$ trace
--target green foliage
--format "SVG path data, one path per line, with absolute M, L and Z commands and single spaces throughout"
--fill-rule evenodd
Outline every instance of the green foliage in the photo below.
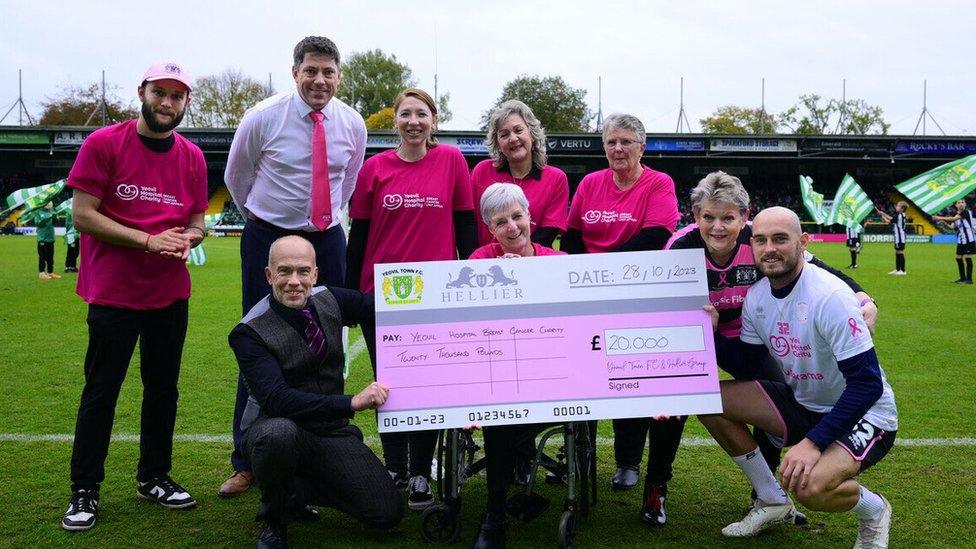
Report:
M 387 55 L 380 48 L 368 51 L 352 53 L 342 65 L 342 84 L 336 95 L 366 118 L 386 107 L 392 107 L 397 94 L 404 89 L 417 85 L 409 66 L 398 61 L 394 54 Z
M 890 124 L 884 120 L 882 107 L 873 106 L 860 99 L 841 100 L 824 98 L 817 94 L 800 95 L 799 102 L 779 115 L 780 124 L 789 129 L 791 133 L 805 135 L 824 135 L 829 134 L 850 135 L 887 134 Z
M 703 132 L 707 134 L 775 134 L 778 126 L 774 116 L 758 108 L 751 108 L 728 105 L 718 109 L 710 116 L 699 120 Z
M 0 517 L 3 547 L 128 547 L 154 544 L 163 547 L 252 547 L 261 526 L 252 520 L 260 502 L 256 488 L 233 500 L 218 499 L 216 490 L 229 473 L 229 428 L 238 373 L 226 336 L 240 317 L 240 241 L 235 238 L 209 238 L 207 266 L 190 269 L 193 282 L 189 326 L 181 370 L 173 474 L 200 502 L 196 509 L 174 512 L 138 499 L 134 494 L 142 391 L 137 349 L 118 403 L 113 434 L 131 437 L 111 443 L 97 525 L 91 532 L 67 533 L 57 526 L 69 497 L 68 467 L 72 445 L 61 435 L 72 434 L 83 381 L 83 363 L 87 338 L 86 305 L 74 293 L 74 275 L 55 281 L 37 280 L 35 240 L 24 236 L 0 237 L 0 344 L 6 397 L 0 404 L 0 458 L 0 486 L 5 486 L 5 512 Z M 976 535 L 971 508 L 976 496 L 976 449 L 971 444 L 943 447 L 903 444 L 904 439 L 974 438 L 976 369 L 970 360 L 971 332 L 960 328 L 970 323 L 972 288 L 950 284 L 956 276 L 952 245 L 909 244 L 909 277 L 887 277 L 893 256 L 890 244 L 865 244 L 857 271 L 849 271 L 880 304 L 876 342 L 880 359 L 897 398 L 901 422 L 895 449 L 879 464 L 859 477 L 868 487 L 887 496 L 895 508 L 891 547 L 936 548 L 966 546 Z M 669 488 L 668 527 L 651 531 L 637 520 L 640 492 L 611 492 L 608 485 L 613 470 L 611 421 L 601 421 L 598 442 L 598 505 L 578 521 L 578 547 L 755 547 L 850 547 L 855 536 L 856 520 L 848 513 L 811 512 L 809 527 L 775 527 L 753 541 L 728 540 L 719 533 L 722 526 L 742 517 L 750 489 L 738 468 L 712 443 L 698 421 L 689 417 Z M 292 525 L 287 534 L 295 547 L 423 547 L 419 532 L 420 514 L 408 511 L 402 523 L 390 532 L 375 531 L 332 509 L 320 509 L 323 517 L 318 523 Z M 508 541 L 512 547 L 552 547 L 565 487 L 539 483 L 535 487 L 553 502 L 548 511 L 532 522 L 509 520 Z M 483 473 L 464 483 L 459 547 L 473 539 L 487 497 Z M 354 361 L 345 390 L 354 394 L 373 379 L 365 350 Z M 811 251 L 835 267 L 848 264 L 848 254 L 843 244 L 816 244 Z M 376 453 L 380 453 L 374 414 L 361 412 L 353 418 Z M 51 436 L 51 441 L 23 441 L 10 434 Z M 56 265 L 63 265 L 64 247 L 56 243 Z M 352 349 L 363 348 L 354 329 Z M 210 439 L 188 440 L 195 434 L 211 435 Z
M 100 107 L 102 96 L 101 84 L 93 83 L 86 86 L 65 85 L 55 97 L 49 97 L 42 104 L 43 109 L 41 117 L 38 123 L 42 125 L 75 125 L 79 126 L 89 124 L 99 125 L 103 123 Z M 138 117 L 138 109 L 131 104 L 118 97 L 117 93 L 120 87 L 116 85 L 106 85 L 105 96 L 106 125 Z
M 492 108 L 484 112 L 481 121 L 482 129 L 486 130 L 491 111 L 505 101 L 512 99 L 521 100 L 530 107 L 547 132 L 584 132 L 590 130 L 590 123 L 594 116 L 585 102 L 586 90 L 581 88 L 573 88 L 559 76 L 541 77 L 537 75 L 522 75 L 505 84 L 500 96 L 495 102 Z
M 195 81 L 193 91 L 191 95 L 190 116 L 193 125 L 199 127 L 228 128 L 237 126 L 246 110 L 261 100 L 275 92 L 239 70 L 228 69 L 221 74 L 202 77 Z

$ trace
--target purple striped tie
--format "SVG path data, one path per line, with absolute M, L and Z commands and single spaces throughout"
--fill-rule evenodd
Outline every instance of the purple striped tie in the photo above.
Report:
M 303 308 L 302 313 L 308 322 L 304 335 L 305 340 L 312 354 L 316 356 L 320 362 L 324 359 L 326 352 L 324 334 L 314 320 L 312 311 L 308 308 Z

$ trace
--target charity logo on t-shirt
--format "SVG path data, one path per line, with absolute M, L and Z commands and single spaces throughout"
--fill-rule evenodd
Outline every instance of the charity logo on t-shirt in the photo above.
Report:
M 155 186 L 140 186 L 133 184 L 121 183 L 117 187 L 115 192 L 116 196 L 122 200 L 127 201 L 135 200 L 137 198 L 143 201 L 150 202 L 178 207 L 182 207 L 185 205 L 175 195 L 167 193 L 159 192 Z
M 611 223 L 619 221 L 624 222 L 638 221 L 631 212 L 618 212 L 615 210 L 587 210 L 582 216 L 582 220 L 588 224 L 592 224 L 600 222 L 605 223 Z
M 400 208 L 444 208 L 437 196 L 424 196 L 419 193 L 402 194 L 396 193 L 383 195 L 382 200 L 382 208 L 389 210 L 396 210 Z

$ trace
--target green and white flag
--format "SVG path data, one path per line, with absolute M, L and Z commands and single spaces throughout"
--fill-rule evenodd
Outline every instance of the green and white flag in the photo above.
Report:
M 201 244 L 191 249 L 187 261 L 190 265 L 201 266 L 205 264 L 207 259 L 205 250 L 203 244 Z
M 31 188 L 21 189 L 10 194 L 6 199 L 6 210 L 9 211 L 21 205 L 25 206 L 25 213 L 38 208 L 51 201 L 52 198 L 63 190 L 65 185 L 66 181 L 63 179 L 53 183 L 47 184 Z
M 207 259 L 203 243 L 201 243 L 196 247 L 191 249 L 187 261 L 190 265 L 201 266 L 205 264 Z M 210 229 L 219 223 L 223 216 L 223 212 L 219 214 L 210 214 L 204 216 L 205 229 Z
M 858 224 L 874 210 L 874 205 L 870 198 L 849 174 L 845 174 L 834 200 L 831 210 L 824 224 L 839 224 L 847 226 Z
M 58 205 L 54 206 L 54 215 L 65 218 L 65 230 L 64 239 L 67 246 L 72 246 L 78 241 L 80 234 L 78 230 L 73 226 L 72 217 L 72 199 L 69 198 Z
M 895 188 L 927 214 L 931 215 L 937 213 L 960 198 L 965 196 L 976 188 L 976 154 L 942 165 L 895 186 Z
M 827 213 L 824 208 L 823 194 L 813 191 L 813 179 L 809 176 L 799 175 L 802 201 L 807 210 L 815 222 L 822 225 L 827 217 Z

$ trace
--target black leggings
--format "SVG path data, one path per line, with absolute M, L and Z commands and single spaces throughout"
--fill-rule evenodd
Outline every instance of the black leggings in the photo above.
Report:
M 41 242 L 37 242 L 38 262 L 39 266 L 37 271 L 41 272 L 45 272 L 49 274 L 53 272 L 54 264 L 54 242 Z

